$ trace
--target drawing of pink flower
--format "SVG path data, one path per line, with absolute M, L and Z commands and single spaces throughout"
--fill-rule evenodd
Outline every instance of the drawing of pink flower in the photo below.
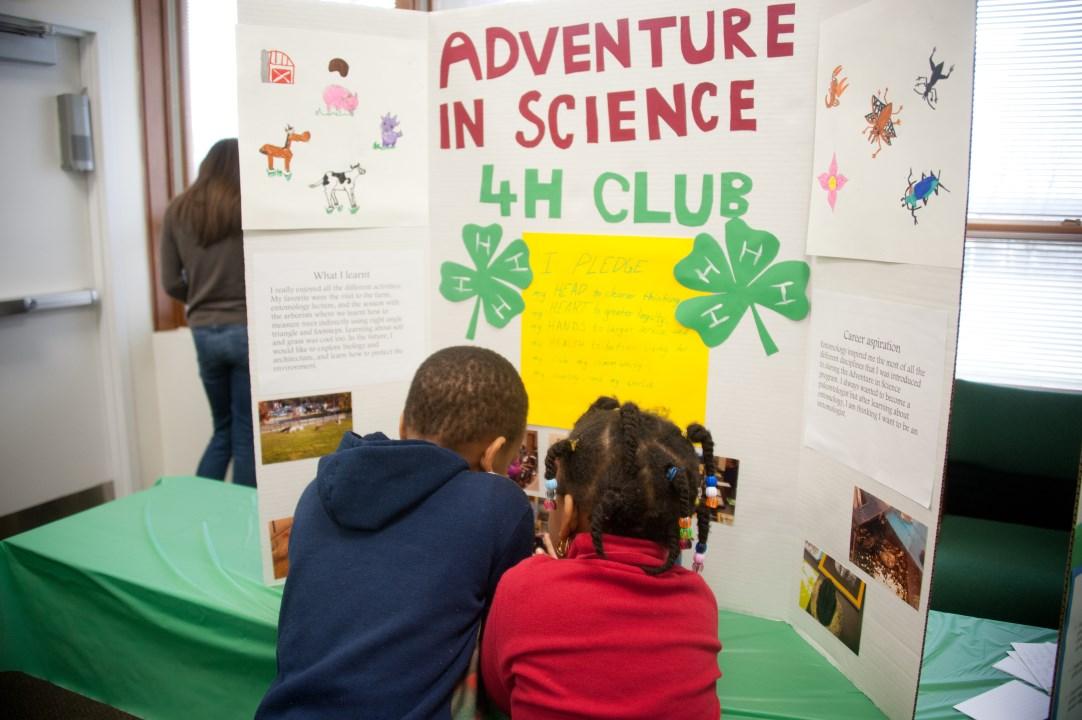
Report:
M 836 158 L 836 154 L 832 154 L 832 158 L 827 172 L 823 173 L 818 176 L 818 180 L 822 189 L 827 190 L 827 201 L 832 211 L 834 210 L 838 192 L 842 189 L 847 181 L 847 177 L 839 173 Z

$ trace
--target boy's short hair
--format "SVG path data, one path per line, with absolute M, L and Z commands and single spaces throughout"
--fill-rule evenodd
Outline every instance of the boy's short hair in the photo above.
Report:
M 502 435 L 510 443 L 517 442 L 525 431 L 528 405 L 525 387 L 515 367 L 498 353 L 477 346 L 455 346 L 438 351 L 424 361 L 414 375 L 405 404 L 404 421 L 409 431 L 436 440 L 445 447 L 454 448 L 476 441 L 488 442 Z

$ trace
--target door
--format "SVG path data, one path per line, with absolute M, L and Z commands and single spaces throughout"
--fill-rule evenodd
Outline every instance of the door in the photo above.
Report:
M 105 485 L 107 496 L 111 496 L 112 467 L 106 410 L 99 309 L 96 304 L 0 315 L 0 520 L 32 507 Z M 0 181 L 0 302 L 34 297 L 47 302 L 51 294 L 95 288 L 96 266 L 92 240 L 88 174 L 62 170 L 57 94 L 82 92 L 79 41 L 74 37 L 12 38 L 3 32 L 0 43 L 5 55 L 22 54 L 28 42 L 39 43 L 26 52 L 34 56 L 52 42 L 55 46 L 54 65 L 0 59 L 0 93 L 4 108 L 0 145 L 3 169 Z

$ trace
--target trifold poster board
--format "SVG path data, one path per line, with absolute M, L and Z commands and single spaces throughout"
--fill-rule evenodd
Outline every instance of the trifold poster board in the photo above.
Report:
M 723 489 L 704 574 L 722 608 L 786 620 L 892 718 L 912 716 L 934 556 L 954 356 L 966 204 L 975 10 L 973 1 L 857 2 L 536 2 L 432 13 L 384 12 L 331 3 L 241 0 L 238 57 L 243 208 L 260 511 L 266 581 L 285 577 L 290 519 L 300 493 L 344 430 L 396 433 L 409 378 L 427 353 L 452 344 L 477 343 L 499 351 L 519 366 L 531 397 L 529 434 L 517 470 L 528 492 L 538 496 L 537 461 L 597 395 L 611 394 L 669 414 L 680 425 L 699 420 L 713 430 Z
M 1055 678 L 1052 697 L 1052 719 L 1057 720 L 1082 720 L 1082 507 L 1076 498 L 1076 525 L 1071 539 L 1070 571 L 1066 593 L 1067 599 L 1059 636 L 1057 652 Z M 1082 482 L 1082 458 L 1080 458 L 1079 478 Z

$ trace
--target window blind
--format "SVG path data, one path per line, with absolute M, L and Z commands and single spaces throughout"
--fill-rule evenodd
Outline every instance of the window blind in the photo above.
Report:
M 1082 217 L 1082 2 L 1078 0 L 978 0 L 972 153 L 969 202 L 969 218 L 1056 219 Z
M 972 238 L 967 239 L 963 274 L 957 376 L 975 381 L 1082 391 L 1082 243 L 1070 240 L 1022 240 L 1015 238 Z
M 969 212 L 970 220 L 1004 219 L 1013 223 L 1082 217 L 1082 0 L 978 0 Z M 963 378 L 984 382 L 1082 391 L 1082 235 L 1064 236 L 1057 241 L 1024 235 L 995 237 L 971 236 L 966 240 L 956 375 Z

